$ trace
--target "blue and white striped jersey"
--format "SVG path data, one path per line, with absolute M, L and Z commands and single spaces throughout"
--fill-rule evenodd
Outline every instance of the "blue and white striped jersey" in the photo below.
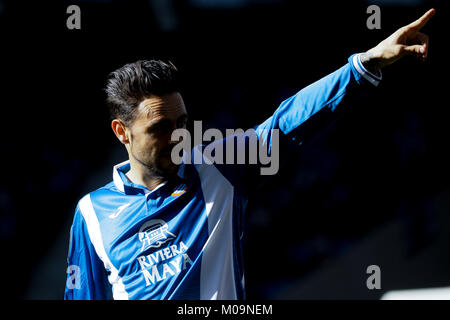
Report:
M 256 166 L 246 165 L 193 164 L 181 163 L 178 174 L 179 180 L 166 182 L 151 191 L 143 186 L 132 183 L 124 174 L 130 169 L 127 161 L 113 167 L 113 181 L 83 197 L 77 205 L 71 230 L 65 299 L 245 299 L 244 276 L 241 242 L 243 231 L 243 215 L 246 207 L 248 190 L 262 178 Z M 309 138 L 304 129 L 307 120 L 322 113 L 333 114 L 350 91 L 361 92 L 363 87 L 378 83 L 382 79 L 366 71 L 359 60 L 359 54 L 350 57 L 346 65 L 300 91 L 283 102 L 269 119 L 254 128 L 257 138 L 271 148 L 271 129 L 279 129 L 281 145 L 299 146 Z M 202 152 L 202 146 L 193 148 L 193 154 Z M 290 148 L 279 149 L 282 157 Z M 227 138 L 216 143 L 225 143 Z

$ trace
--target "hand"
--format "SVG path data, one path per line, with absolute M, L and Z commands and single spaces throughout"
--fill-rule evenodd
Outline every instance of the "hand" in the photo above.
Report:
M 419 31 L 431 18 L 435 13 L 435 9 L 431 9 L 417 20 L 397 30 L 390 36 L 381 42 L 375 47 L 362 54 L 360 58 L 364 66 L 370 71 L 377 73 L 379 69 L 391 64 L 406 55 L 412 55 L 424 61 L 427 57 L 429 45 L 429 37 Z

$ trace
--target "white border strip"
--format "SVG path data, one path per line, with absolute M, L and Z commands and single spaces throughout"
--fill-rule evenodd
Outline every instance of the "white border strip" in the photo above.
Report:
M 386 292 L 380 299 L 383 300 L 450 300 L 450 287 L 442 287 L 440 288 L 429 288 L 406 290 L 395 290 Z

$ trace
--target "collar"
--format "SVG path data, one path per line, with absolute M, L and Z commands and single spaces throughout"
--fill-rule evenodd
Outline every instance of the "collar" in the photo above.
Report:
M 160 188 L 168 182 L 166 181 L 158 185 L 155 189 L 151 190 L 142 185 L 133 183 L 131 180 L 129 180 L 125 173 L 130 170 L 130 160 L 125 161 L 118 164 L 113 167 L 113 181 L 118 190 L 122 192 L 127 194 L 132 193 L 137 193 L 135 192 L 141 193 L 148 194 L 153 192 Z M 180 164 L 177 174 L 181 179 L 186 179 L 185 161 Z

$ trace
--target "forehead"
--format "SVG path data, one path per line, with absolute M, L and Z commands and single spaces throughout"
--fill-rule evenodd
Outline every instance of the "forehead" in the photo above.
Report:
M 186 109 L 181 95 L 177 92 L 172 93 L 160 96 L 152 96 L 143 100 L 138 107 L 136 116 L 135 121 L 138 122 L 138 121 L 153 122 L 165 118 L 176 121 L 178 117 L 186 113 Z

